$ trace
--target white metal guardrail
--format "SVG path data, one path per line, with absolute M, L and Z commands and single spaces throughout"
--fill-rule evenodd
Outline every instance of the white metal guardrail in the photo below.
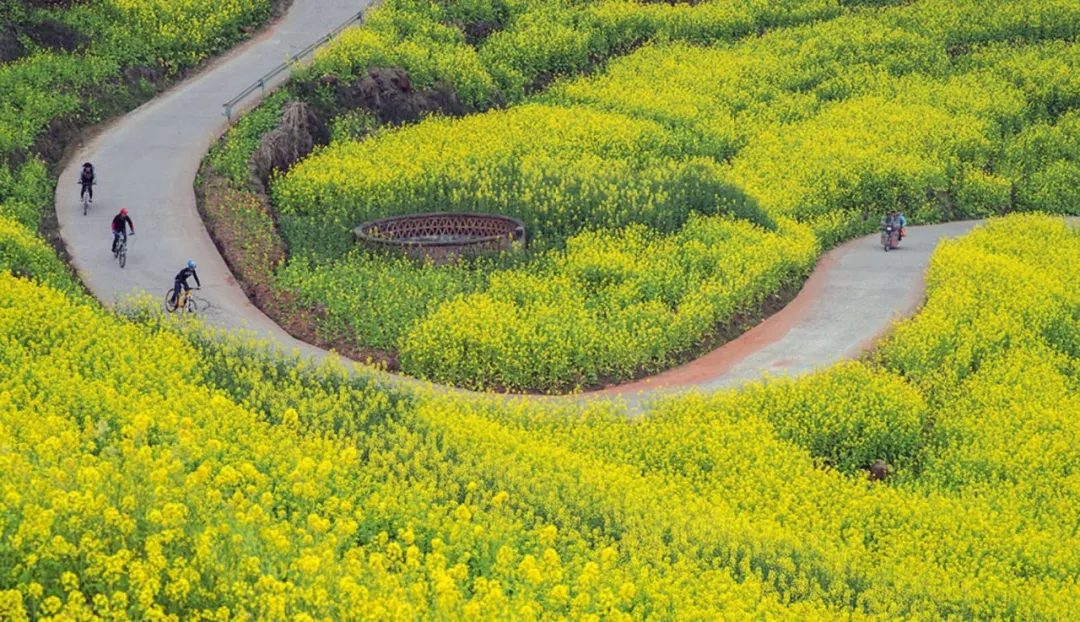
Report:
M 332 40 L 341 32 L 352 25 L 363 22 L 366 9 L 359 12 L 344 23 L 323 37 L 292 56 L 288 60 L 261 77 L 231 100 L 223 104 L 223 113 L 231 122 L 234 108 L 252 93 L 260 88 L 265 93 L 268 82 L 280 74 L 286 71 L 319 48 Z

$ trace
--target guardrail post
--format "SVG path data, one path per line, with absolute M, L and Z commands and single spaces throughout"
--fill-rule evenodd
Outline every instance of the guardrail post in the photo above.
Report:
M 266 86 L 266 82 L 264 77 L 259 80 L 259 85 L 262 90 L 263 94 L 265 95 Z
M 228 104 L 223 105 L 224 111 L 224 115 L 226 116 L 227 120 L 231 121 L 231 118 L 232 106 Z

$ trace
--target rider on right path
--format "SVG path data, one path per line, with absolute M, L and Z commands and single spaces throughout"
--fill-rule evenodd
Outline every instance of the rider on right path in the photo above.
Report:
M 898 238 L 902 240 L 906 233 L 905 229 L 907 221 L 903 214 L 900 210 L 893 209 L 888 211 L 883 219 L 882 225 L 883 229 L 885 226 L 892 225 L 898 229 Z

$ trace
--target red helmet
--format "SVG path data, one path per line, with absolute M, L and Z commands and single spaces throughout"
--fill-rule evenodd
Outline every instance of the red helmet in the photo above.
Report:
M 120 211 L 120 215 L 127 215 L 128 212 L 127 212 L 126 208 L 122 208 Z

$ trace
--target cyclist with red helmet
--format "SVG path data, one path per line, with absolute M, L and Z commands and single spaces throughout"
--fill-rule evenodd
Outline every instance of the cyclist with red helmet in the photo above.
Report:
M 121 209 L 119 213 L 114 217 L 111 224 L 112 238 L 112 252 L 116 254 L 118 241 L 122 237 L 126 244 L 127 239 L 127 232 L 126 227 L 130 227 L 131 235 L 135 234 L 133 223 L 129 216 L 126 209 Z

